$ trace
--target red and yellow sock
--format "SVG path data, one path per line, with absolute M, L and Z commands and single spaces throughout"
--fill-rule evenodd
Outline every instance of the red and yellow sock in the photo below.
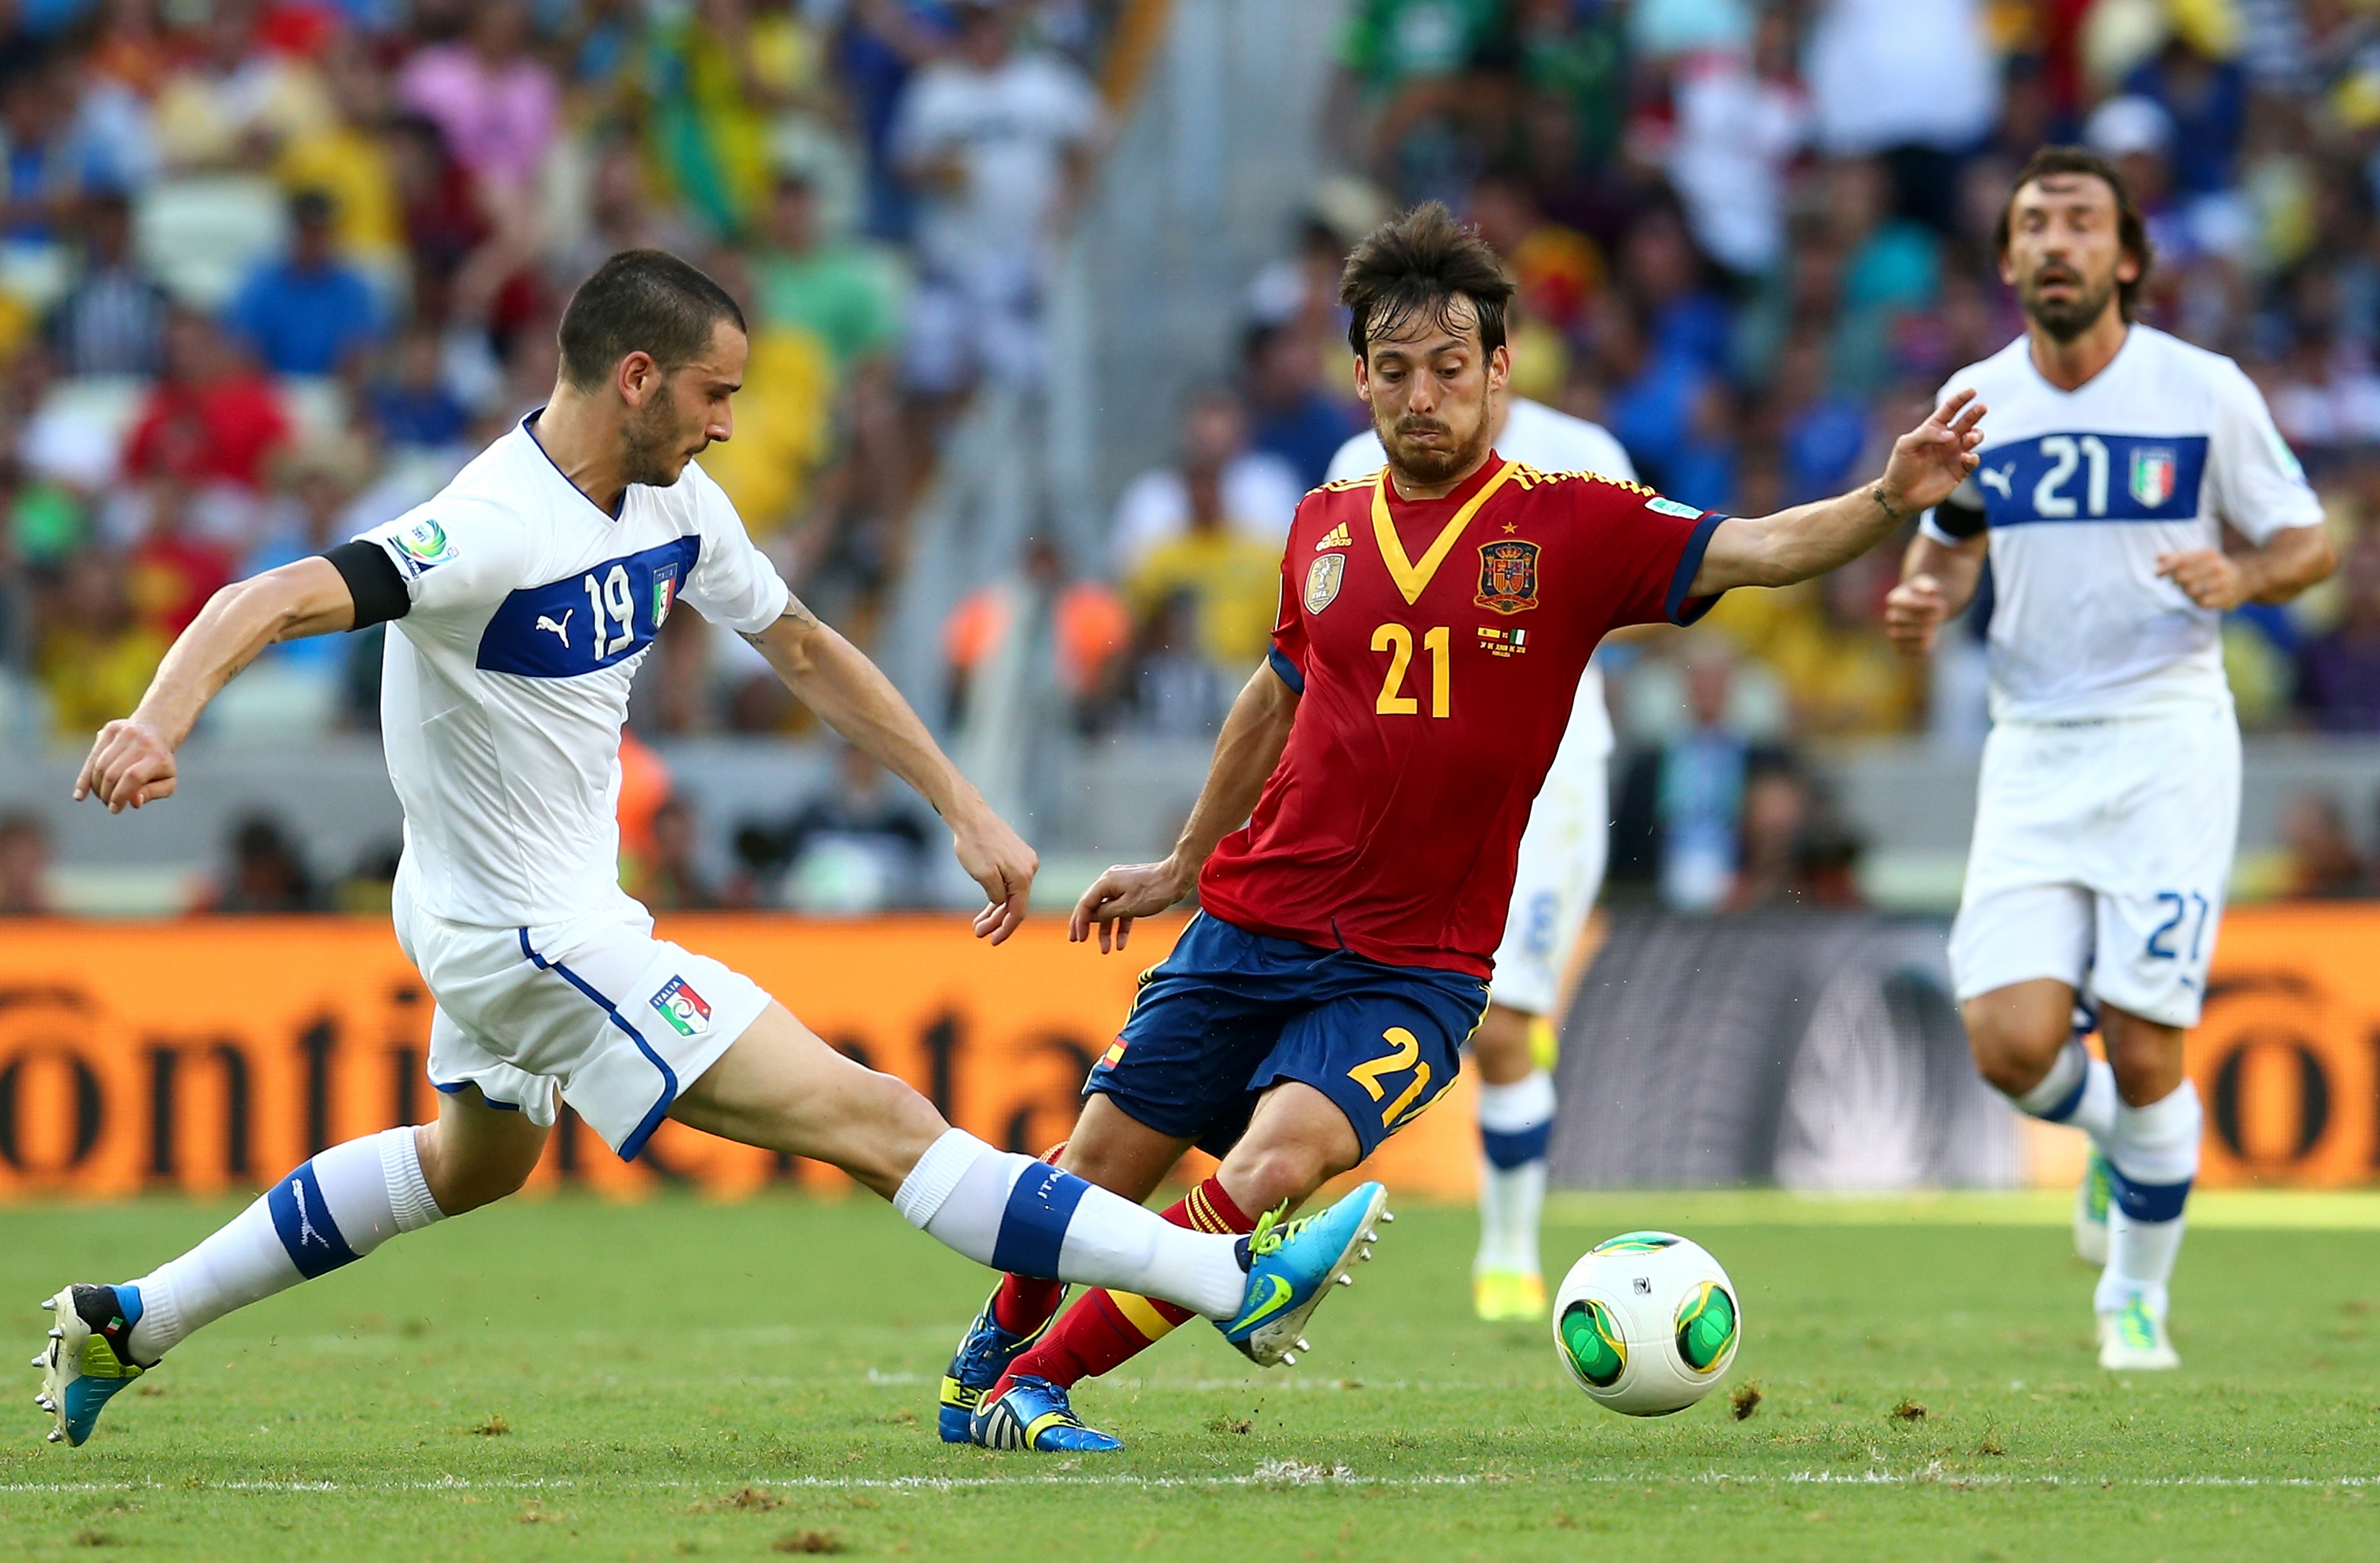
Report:
M 996 1398 L 1014 1376 L 1030 1375 L 1070 1387 L 1083 1378 L 1107 1375 L 1193 1316 L 1192 1309 L 1127 1292 L 1093 1288 L 1038 1343 L 1017 1358 L 986 1399 Z M 1160 1214 L 1168 1222 L 1205 1232 L 1245 1234 L 1255 1226 L 1224 1192 L 1218 1179 L 1209 1177 Z

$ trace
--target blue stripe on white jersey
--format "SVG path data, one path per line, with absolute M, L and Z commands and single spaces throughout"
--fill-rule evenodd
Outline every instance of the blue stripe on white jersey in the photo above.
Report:
M 537 678 L 568 678 L 589 673 L 633 657 L 651 642 L 698 558 L 701 538 L 691 534 L 638 552 L 601 562 L 577 574 L 510 592 L 488 621 L 477 649 L 478 669 Z
M 2044 522 L 2186 522 L 2199 515 L 2209 446 L 2205 434 L 2149 436 L 2079 431 L 2052 433 L 2002 443 L 1988 450 L 1975 475 L 1989 525 L 1995 528 Z

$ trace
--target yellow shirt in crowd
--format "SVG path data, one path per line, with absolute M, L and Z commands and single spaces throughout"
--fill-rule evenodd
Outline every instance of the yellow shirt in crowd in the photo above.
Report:
M 1191 530 L 1154 549 L 1125 583 L 1125 593 L 1136 622 L 1148 623 L 1171 597 L 1187 591 L 1196 600 L 1199 646 L 1205 657 L 1221 668 L 1251 670 L 1266 655 L 1279 598 L 1280 550 L 1254 539 L 1227 523 L 1207 531 Z

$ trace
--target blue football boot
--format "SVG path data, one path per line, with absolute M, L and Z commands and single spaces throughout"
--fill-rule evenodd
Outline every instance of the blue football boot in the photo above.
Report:
M 995 1386 L 1015 1359 L 1045 1335 L 1062 1310 L 1066 1293 L 1062 1291 L 1058 1308 L 1036 1329 L 1023 1334 L 1011 1333 L 997 1322 L 992 1302 L 988 1300 L 964 1336 L 941 1383 L 938 1428 L 942 1440 L 951 1444 L 972 1441 L 971 1422 L 984 1394 Z
M 33 1365 L 44 1369 L 44 1388 L 34 1400 L 55 1419 L 46 1439 L 79 1447 L 87 1440 L 105 1402 L 154 1363 L 141 1364 L 132 1361 L 128 1337 L 142 1313 L 137 1288 L 74 1284 L 42 1304 L 58 1316 L 42 1352 L 33 1359 Z
M 1018 1376 L 998 1397 L 979 1405 L 970 1420 L 970 1440 L 985 1448 L 1009 1449 L 1021 1448 L 1045 1452 L 1111 1452 L 1123 1448 L 1121 1440 L 1086 1425 L 1073 1411 L 1066 1388 L 1048 1380 L 1032 1376 Z
M 1322 1213 L 1284 1221 L 1285 1206 L 1263 1215 L 1245 1242 L 1248 1262 L 1248 1284 L 1242 1309 L 1232 1320 L 1217 1322 L 1225 1338 L 1259 1366 L 1295 1362 L 1296 1353 L 1308 1348 L 1300 1331 L 1332 1284 L 1352 1285 L 1352 1265 L 1370 1257 L 1370 1244 L 1378 1241 L 1377 1223 L 1394 1219 L 1385 1209 L 1387 1194 L 1381 1183 L 1367 1181 Z

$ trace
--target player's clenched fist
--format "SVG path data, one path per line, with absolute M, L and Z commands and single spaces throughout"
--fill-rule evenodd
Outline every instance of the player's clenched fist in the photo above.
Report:
M 2248 598 L 2244 576 L 2238 563 L 2217 549 L 2204 549 L 2159 554 L 2156 563 L 2156 574 L 2171 580 L 2197 607 L 2224 613 L 2238 609 Z
M 1885 624 L 1889 638 L 1897 648 L 1909 655 L 1924 655 L 1931 652 L 1939 628 L 1948 617 L 1948 600 L 1940 583 L 1933 575 L 1920 573 L 1897 585 L 1885 600 Z
M 78 776 L 72 795 L 77 802 L 95 794 L 113 814 L 170 796 L 176 788 L 176 766 L 172 747 L 152 731 L 130 719 L 109 721 L 101 731 Z

